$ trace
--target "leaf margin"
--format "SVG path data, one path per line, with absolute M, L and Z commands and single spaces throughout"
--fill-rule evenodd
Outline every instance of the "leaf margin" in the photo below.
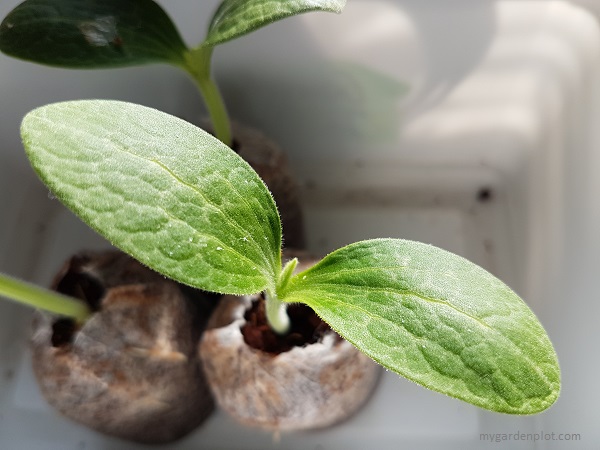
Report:
M 223 0 L 210 20 L 206 37 L 202 45 L 215 46 L 233 40 L 257 30 L 270 24 L 297 15 L 315 11 L 341 13 L 347 0 L 227 0 Z M 274 7 L 262 16 L 257 14 L 243 26 L 236 28 L 235 23 L 240 23 L 240 17 L 247 15 L 253 8 L 260 9 L 263 5 L 270 3 L 278 4 L 279 8 Z
M 79 0 L 25 0 L 10 11 L 0 25 L 0 51 L 14 58 L 49 66 L 74 69 L 102 69 L 126 67 L 158 63 L 180 66 L 184 65 L 184 54 L 187 48 L 176 27 L 164 9 L 152 0 L 131 0 L 125 3 L 114 0 L 110 0 L 113 4 L 107 6 L 105 1 L 87 2 L 83 8 Z M 140 22 L 146 27 L 147 33 L 137 33 Z M 132 22 L 123 24 L 123 17 Z M 49 44 L 53 46 L 51 52 L 48 48 Z M 80 49 L 74 57 L 75 49 Z M 40 20 L 44 27 L 40 29 Z
M 281 291 L 280 300 L 287 303 L 303 303 L 310 307 L 341 336 L 379 364 L 407 379 L 433 391 L 467 402 L 479 407 L 500 413 L 522 415 L 536 414 L 545 410 L 554 404 L 558 398 L 561 390 L 560 375 L 560 368 L 556 352 L 545 330 L 535 315 L 520 297 L 505 284 L 484 269 L 466 259 L 445 250 L 423 243 L 401 239 L 372 239 L 365 241 L 359 241 L 331 252 L 315 265 L 295 275 Z M 377 243 L 392 242 L 402 242 L 433 250 L 438 255 L 449 255 L 457 261 L 465 263 L 478 272 L 485 274 L 513 295 L 530 315 L 527 319 L 532 319 L 540 333 L 539 337 L 549 362 L 540 363 L 539 371 L 545 370 L 554 378 L 548 382 L 549 394 L 541 400 L 525 402 L 520 407 L 506 406 L 498 403 L 494 405 L 485 399 L 482 401 L 470 395 L 466 395 L 429 384 L 424 378 L 414 377 L 388 364 L 375 352 L 365 346 L 352 330 L 363 329 L 362 324 L 333 320 L 329 311 L 319 305 L 319 299 L 310 298 L 311 288 L 301 287 L 310 283 L 308 280 L 330 263 L 330 259 L 342 256 L 348 249 L 373 242 Z
M 277 265 L 281 263 L 281 226 L 277 209 L 271 194 L 264 183 L 246 161 L 211 135 L 185 121 L 158 110 L 126 102 L 107 100 L 76 100 L 55 103 L 36 108 L 26 115 L 21 126 L 23 143 L 28 157 L 33 168 L 43 182 L 57 198 L 93 229 L 108 239 L 115 245 L 153 269 L 158 271 L 180 282 L 209 291 L 241 295 L 259 292 L 267 288 L 273 283 L 269 278 L 273 278 L 280 270 Z M 45 120 L 44 115 L 48 112 L 57 111 L 61 108 L 66 108 L 67 113 L 77 117 L 81 116 L 84 106 L 88 106 L 92 109 L 99 105 L 104 113 L 111 115 L 111 119 L 117 122 L 122 119 L 131 119 L 133 110 L 148 112 L 156 118 L 169 118 L 170 124 L 177 122 L 192 133 L 199 132 L 221 151 L 225 151 L 229 158 L 234 160 L 243 174 L 255 174 L 251 182 L 259 183 L 258 187 L 264 196 L 270 198 L 270 203 L 268 207 L 271 211 L 272 217 L 268 220 L 272 227 L 279 228 L 265 245 L 273 249 L 278 246 L 267 265 L 259 268 L 263 273 L 264 279 L 261 285 L 256 285 L 252 290 L 244 289 L 221 291 L 218 286 L 212 286 L 200 285 L 187 278 L 183 278 L 177 273 L 148 261 L 134 246 L 115 242 L 114 236 L 108 236 L 105 230 L 97 224 L 93 213 L 83 210 L 73 203 L 73 197 L 66 194 L 60 185 L 61 181 L 55 179 L 48 174 L 49 169 L 44 166 L 49 162 L 39 155 L 34 147 L 48 143 L 38 144 L 43 140 L 38 136 L 32 138 L 36 120 Z M 60 127 L 68 128 L 65 120 L 61 120 Z M 253 261 L 253 266 L 260 266 L 259 262 Z M 120 115 L 114 112 L 121 107 Z M 216 250 L 228 250 L 223 247 Z M 171 132 L 175 131 L 171 126 Z

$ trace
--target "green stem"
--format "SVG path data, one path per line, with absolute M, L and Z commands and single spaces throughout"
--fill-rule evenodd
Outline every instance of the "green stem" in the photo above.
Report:
M 285 295 L 285 290 L 291 278 L 298 263 L 298 259 L 294 258 L 287 262 L 285 266 L 281 271 L 275 289 L 268 289 L 265 291 L 266 311 L 267 320 L 271 328 L 276 332 L 280 334 L 285 334 L 289 331 L 290 325 L 290 320 L 287 314 L 287 307 L 286 303 L 279 300 L 280 295 Z
M 187 51 L 184 56 L 184 62 L 183 69 L 188 72 L 196 84 L 202 96 L 208 110 L 214 128 L 215 136 L 231 148 L 232 144 L 231 127 L 230 122 L 226 108 L 220 92 L 211 77 L 211 59 L 213 48 L 212 46 L 199 45 L 201 46 Z
M 272 329 L 277 333 L 282 335 L 288 333 L 290 326 L 290 319 L 286 312 L 287 306 L 285 303 L 279 300 L 275 292 L 269 290 L 265 291 L 266 311 L 267 320 Z
M 85 303 L 47 289 L 41 288 L 37 286 L 0 273 L 0 295 L 9 299 L 54 313 L 75 319 L 79 323 L 83 323 L 91 315 L 91 311 Z

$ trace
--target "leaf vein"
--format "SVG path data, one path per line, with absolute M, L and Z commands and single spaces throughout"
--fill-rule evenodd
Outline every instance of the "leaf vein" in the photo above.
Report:
M 178 176 L 167 166 L 159 160 L 145 157 L 134 152 L 130 151 L 120 144 L 119 148 L 124 152 L 148 162 L 153 163 L 165 171 L 178 182 L 193 190 L 202 200 L 227 221 L 227 223 L 244 235 L 249 234 L 237 222 L 233 220 L 216 205 L 206 197 L 198 187 L 190 183 L 185 181 Z M 254 246 L 259 249 L 264 261 L 268 262 L 263 248 L 253 239 Z M 183 222 L 187 223 L 185 220 L 179 219 Z
M 350 289 L 354 289 L 370 291 L 402 296 L 405 295 L 410 295 L 418 298 L 424 301 L 444 305 L 480 324 L 483 328 L 494 329 L 484 321 L 460 309 L 448 302 L 443 300 L 430 297 L 424 295 L 408 289 L 385 287 L 379 287 L 364 285 L 354 285 L 346 283 L 342 284 L 338 283 L 333 283 L 321 282 L 313 283 L 311 279 L 311 285 L 315 286 L 334 287 L 343 286 Z

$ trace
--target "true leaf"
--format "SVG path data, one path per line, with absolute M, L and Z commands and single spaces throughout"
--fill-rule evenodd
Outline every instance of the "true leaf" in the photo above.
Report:
M 0 26 L 0 50 L 8 55 L 35 62 L 59 67 L 78 68 L 94 68 L 117 67 L 149 63 L 164 63 L 181 64 L 186 47 L 173 23 L 161 7 L 151 0 L 26 0 L 8 14 Z
M 214 137 L 185 121 L 149 108 L 121 102 L 96 100 L 58 103 L 35 109 L 24 118 L 21 131 L 26 151 L 32 165 L 40 177 L 57 197 L 93 228 L 116 245 L 150 267 L 181 282 L 212 291 L 236 294 L 258 292 L 270 286 L 280 270 L 281 225 L 274 202 L 264 183 L 246 162 Z
M 279 297 L 284 301 L 305 303 L 313 309 L 342 336 L 382 365 L 426 387 L 490 410 L 516 414 L 532 414 L 548 408 L 557 398 L 560 390 L 560 372 L 555 352 L 544 330 L 532 312 L 518 296 L 499 280 L 478 266 L 456 255 L 422 243 L 402 240 L 387 239 L 358 242 L 333 252 L 312 268 L 297 275 Z
M 212 17 L 204 44 L 213 46 L 236 38 L 274 22 L 299 14 L 312 11 L 322 11 L 340 13 L 345 6 L 346 0 L 224 0 Z

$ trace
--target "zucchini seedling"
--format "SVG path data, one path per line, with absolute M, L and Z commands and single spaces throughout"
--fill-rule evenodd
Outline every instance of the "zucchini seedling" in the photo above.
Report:
M 535 414 L 554 404 L 560 392 L 560 372 L 557 357 L 549 338 L 532 311 L 508 286 L 480 267 L 459 256 L 420 242 L 386 238 L 357 242 L 334 251 L 308 270 L 293 274 L 297 259 L 282 263 L 282 231 L 278 212 L 271 194 L 253 169 L 221 141 L 183 120 L 143 106 L 113 101 L 92 100 L 60 103 L 41 107 L 27 114 L 22 124 L 22 140 L 33 168 L 52 193 L 96 231 L 147 266 L 182 283 L 209 291 L 238 295 L 265 292 L 269 323 L 279 333 L 285 333 L 288 325 L 286 305 L 298 302 L 309 306 L 340 335 L 383 366 L 423 386 L 489 410 L 514 414 Z
M 200 93 L 210 117 L 215 135 L 229 146 L 233 146 L 261 175 L 270 188 L 280 206 L 282 221 L 288 231 L 288 244 L 300 248 L 305 246 L 302 226 L 302 213 L 297 197 L 296 183 L 281 151 L 265 137 L 238 124 L 232 125 L 220 92 L 211 74 L 212 55 L 215 47 L 277 21 L 310 11 L 341 12 L 345 5 L 345 0 L 222 0 L 209 22 L 205 39 L 196 47 L 187 47 L 176 26 L 163 9 L 154 0 L 26 0 L 11 11 L 0 24 L 0 51 L 14 57 L 37 63 L 64 68 L 93 69 L 124 67 L 156 63 L 167 64 L 182 70 L 190 76 Z
M 227 145 L 232 146 L 231 125 L 222 97 L 211 75 L 211 59 L 215 46 L 230 41 L 274 22 L 306 12 L 319 11 L 341 13 L 347 0 L 223 0 L 210 20 L 205 40 L 192 49 L 186 46 L 176 26 L 162 8 L 152 0 L 36 0 L 26 0 L 10 12 L 0 24 L 0 51 L 10 56 L 41 64 L 65 68 L 92 69 L 123 67 L 155 63 L 169 64 L 181 69 L 191 76 L 204 100 L 217 137 Z

